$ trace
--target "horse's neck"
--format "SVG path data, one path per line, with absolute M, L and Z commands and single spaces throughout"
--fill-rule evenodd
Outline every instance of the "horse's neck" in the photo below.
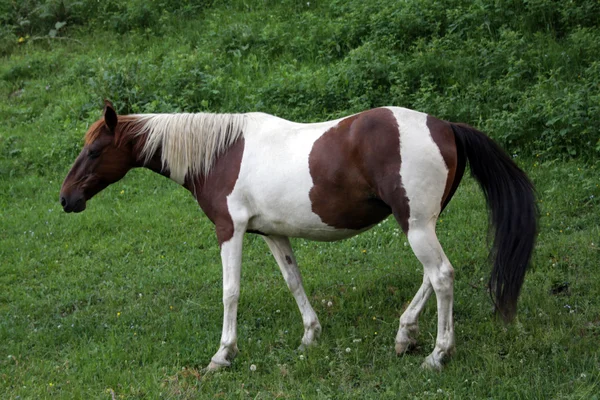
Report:
M 172 179 L 183 186 L 187 175 L 202 176 L 209 173 L 217 157 L 226 152 L 237 140 L 243 136 L 247 120 L 246 115 L 238 114 L 158 114 L 154 115 L 140 115 L 138 129 L 133 145 L 136 159 L 140 161 L 142 166 Z
M 134 140 L 133 149 L 134 154 L 133 155 L 137 162 L 136 167 L 143 167 L 168 178 L 170 178 L 170 174 L 168 170 L 163 168 L 162 159 L 162 152 L 160 148 L 155 151 L 151 156 L 147 157 L 143 152 L 143 147 L 145 143 L 145 139 L 142 135 L 142 137 L 138 137 Z

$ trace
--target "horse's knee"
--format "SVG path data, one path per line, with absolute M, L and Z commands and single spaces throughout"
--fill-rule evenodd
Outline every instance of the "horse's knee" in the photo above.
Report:
M 451 264 L 447 261 L 442 263 L 439 267 L 435 268 L 431 268 L 428 272 L 429 277 L 432 285 L 436 293 L 451 291 L 453 290 L 454 278 L 454 270 Z
M 227 308 L 238 303 L 239 299 L 240 293 L 239 289 L 236 290 L 234 289 L 230 290 L 225 290 L 223 293 L 223 305 Z

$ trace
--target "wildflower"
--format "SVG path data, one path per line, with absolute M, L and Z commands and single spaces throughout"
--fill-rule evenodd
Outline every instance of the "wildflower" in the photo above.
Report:
M 346 353 L 350 353 L 351 351 L 351 350 L 348 346 L 345 350 Z
M 299 359 L 302 360 L 304 360 L 304 355 L 299 355 Z
M 366 248 L 365 250 L 364 248 L 362 251 L 363 254 L 367 252 Z
M 18 41 L 19 45 L 20 43 L 24 43 L 25 42 L 25 38 L 23 37 L 19 37 Z
M 255 372 L 257 368 L 255 364 L 251 364 L 253 365 L 250 365 L 250 371 Z
M 117 317 L 120 317 L 121 313 L 122 312 L 117 312 Z
M 120 194 L 122 195 L 126 192 L 124 190 L 121 190 Z
M 328 307 L 332 307 L 333 304 L 330 300 L 327 304 Z

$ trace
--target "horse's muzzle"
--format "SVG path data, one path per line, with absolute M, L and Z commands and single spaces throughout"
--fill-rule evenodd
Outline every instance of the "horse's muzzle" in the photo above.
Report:
M 68 213 L 73 212 L 77 213 L 85 210 L 86 206 L 86 199 L 82 196 L 65 196 L 61 194 L 60 197 L 60 203 L 64 211 Z

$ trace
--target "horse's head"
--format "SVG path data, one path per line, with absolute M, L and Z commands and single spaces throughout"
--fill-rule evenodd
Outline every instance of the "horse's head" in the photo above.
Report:
M 86 201 L 111 184 L 123 178 L 130 169 L 135 166 L 136 161 L 132 151 L 132 145 L 121 140 L 122 129 L 118 129 L 118 119 L 116 111 L 110 102 L 106 101 L 103 118 L 93 124 L 86 134 L 84 147 L 75 162 L 65 179 L 61 188 L 60 197 L 60 202 L 65 212 L 80 212 L 86 209 Z

